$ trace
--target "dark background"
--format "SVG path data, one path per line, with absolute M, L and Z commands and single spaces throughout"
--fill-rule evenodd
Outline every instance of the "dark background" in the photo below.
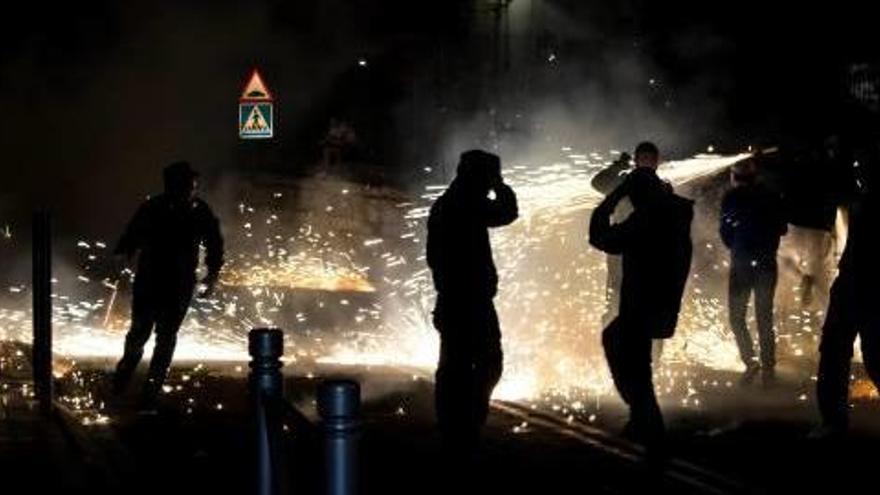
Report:
M 564 0 L 514 0 L 506 8 L 489 1 L 318 0 L 237 2 L 218 0 L 167 2 L 73 2 L 62 5 L 27 3 L 4 17 L 0 38 L 0 106 L 3 110 L 0 225 L 18 219 L 36 203 L 49 203 L 58 211 L 61 228 L 91 236 L 117 232 L 139 200 L 160 186 L 159 170 L 171 160 L 186 158 L 205 173 L 208 184 L 227 171 L 250 167 L 248 146 L 270 148 L 260 167 L 295 174 L 320 157 L 319 142 L 332 116 L 352 121 L 360 141 L 352 160 L 383 169 L 389 182 L 406 189 L 423 166 L 450 161 L 464 146 L 494 147 L 505 159 L 534 154 L 534 143 L 574 145 L 586 150 L 628 147 L 644 137 L 658 140 L 667 155 L 690 155 L 713 143 L 719 150 L 739 150 L 748 145 L 819 139 L 834 128 L 844 69 L 852 62 L 874 59 L 876 27 L 866 2 L 756 2 L 687 2 Z M 269 143 L 241 143 L 237 136 L 237 98 L 252 67 L 259 67 L 276 98 L 276 138 Z

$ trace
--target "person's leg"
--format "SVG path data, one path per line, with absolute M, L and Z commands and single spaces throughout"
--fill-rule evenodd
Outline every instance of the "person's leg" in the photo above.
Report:
M 820 357 L 817 381 L 817 401 L 824 425 L 845 430 L 848 423 L 848 396 L 850 372 L 854 341 L 857 334 L 855 311 L 852 303 L 855 296 L 851 280 L 847 277 L 839 276 L 832 286 L 828 311 L 823 327 L 820 345 Z
M 772 380 L 776 362 L 776 345 L 774 327 L 774 299 L 778 276 L 777 267 L 775 261 L 757 271 L 755 287 L 755 310 L 759 340 L 762 371 L 765 377 Z
M 435 375 L 435 408 L 438 426 L 445 449 L 453 455 L 466 448 L 469 425 L 471 421 L 470 395 L 473 381 L 473 358 L 466 328 L 462 327 L 462 319 L 457 307 L 442 309 L 442 316 L 438 313 L 441 309 L 436 310 L 435 314 L 442 317 L 436 319 L 440 336 L 440 353 L 438 365 Z
M 803 229 L 803 242 L 804 250 L 802 265 L 803 274 L 801 288 L 802 306 L 806 308 L 825 307 L 828 301 L 828 288 L 829 268 L 833 263 L 831 258 L 832 240 L 831 233 L 826 230 L 809 228 L 811 229 Z
M 622 399 L 628 406 L 632 406 L 633 398 L 630 389 L 631 380 L 629 375 L 628 362 L 632 357 L 627 354 L 626 341 L 620 319 L 619 317 L 613 320 L 604 330 L 602 336 L 602 341 L 605 354 L 612 380 Z
M 627 347 L 631 355 L 627 357 L 630 364 L 630 391 L 632 398 L 632 417 L 644 441 L 649 444 L 661 441 L 665 434 L 665 427 L 655 392 L 653 383 L 651 339 L 641 332 L 631 328 L 627 336 L 630 341 Z
M 662 359 L 665 343 L 665 339 L 654 339 L 652 343 L 652 363 L 660 363 Z
M 129 384 L 134 373 L 143 355 L 144 347 L 150 336 L 155 322 L 155 302 L 151 300 L 149 291 L 136 285 L 134 290 L 132 302 L 132 312 L 130 328 L 125 338 L 123 355 L 116 367 L 113 379 L 113 395 L 119 395 L 123 393 Z
M 156 400 L 163 385 L 173 358 L 174 351 L 176 346 L 178 332 L 188 309 L 190 298 L 187 294 L 180 297 L 167 301 L 157 316 L 156 329 L 156 338 L 147 378 L 144 388 L 143 401 L 149 403 Z
M 503 368 L 503 354 L 501 344 L 499 321 L 493 304 L 490 302 L 486 309 L 485 336 L 477 347 L 474 365 L 475 373 L 474 389 L 475 401 L 474 409 L 475 413 L 474 421 L 475 427 L 478 431 L 483 427 L 488 416 L 490 400 L 494 389 L 500 380 Z
M 742 361 L 746 364 L 747 370 L 754 368 L 756 364 L 753 344 L 746 321 L 746 316 L 748 301 L 752 290 L 751 277 L 752 267 L 733 260 L 731 264 L 728 291 L 728 305 L 730 325 L 738 347 Z
M 877 311 L 866 304 L 862 304 L 860 309 L 859 318 L 859 326 L 858 330 L 861 338 L 861 346 L 863 362 L 867 373 L 877 388 L 880 389 L 880 316 Z

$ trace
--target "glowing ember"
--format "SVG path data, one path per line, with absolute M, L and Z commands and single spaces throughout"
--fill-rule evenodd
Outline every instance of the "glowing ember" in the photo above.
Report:
M 871 380 L 865 379 L 858 379 L 853 381 L 850 388 L 851 398 L 854 401 L 860 401 L 880 399 L 880 394 Z

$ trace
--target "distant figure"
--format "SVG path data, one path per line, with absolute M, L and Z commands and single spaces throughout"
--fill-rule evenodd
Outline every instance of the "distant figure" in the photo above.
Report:
M 725 194 L 721 208 L 720 233 L 722 240 L 731 252 L 728 305 L 730 324 L 746 369 L 741 378 L 741 383 L 745 385 L 752 383 L 760 370 L 764 386 L 771 386 L 775 381 L 775 336 L 773 326 L 774 299 L 778 276 L 777 255 L 781 237 L 786 233 L 787 229 L 782 200 L 779 196 L 757 182 L 756 163 L 751 159 L 734 165 L 731 171 L 732 189 Z M 755 309 L 760 349 L 760 363 L 756 360 L 755 352 L 746 319 L 748 302 L 753 292 L 755 297 Z
M 607 326 L 616 316 L 619 303 L 619 296 L 622 277 L 622 267 L 620 255 L 606 254 L 606 309 L 602 317 L 602 326 Z M 622 153 L 618 159 L 596 174 L 591 181 L 592 187 L 606 196 L 621 185 L 632 168 L 630 154 Z M 633 211 L 628 199 L 624 198 L 615 209 L 612 218 L 612 223 L 620 223 Z
M 659 163 L 659 152 L 653 143 L 641 143 L 637 149 L 635 160 L 644 162 L 629 174 L 623 184 L 610 193 L 593 212 L 590 223 L 589 241 L 594 247 L 610 254 L 622 255 L 623 275 L 618 315 L 603 331 L 603 344 L 613 380 L 623 400 L 630 407 L 630 419 L 624 431 L 625 435 L 655 450 L 663 444 L 665 428 L 653 386 L 651 344 L 653 338 L 670 338 L 674 332 L 691 261 L 692 249 L 690 237 L 690 227 L 693 216 L 693 203 L 674 194 L 669 186 L 656 175 L 654 164 Z M 612 225 L 611 216 L 622 199 L 628 197 L 633 207 L 633 213 L 622 223 Z
M 223 243 L 218 220 L 206 203 L 195 196 L 197 174 L 187 162 L 175 162 L 164 169 L 164 193 L 149 199 L 142 204 L 128 225 L 114 252 L 130 259 L 137 253 L 137 267 L 133 290 L 131 325 L 125 341 L 124 355 L 117 365 L 113 389 L 115 396 L 124 393 L 141 358 L 145 344 L 155 328 L 156 339 L 148 375 L 141 399 L 141 407 L 147 410 L 154 408 L 173 356 L 178 331 L 188 308 L 195 288 L 200 245 L 205 247 L 207 274 L 203 282 L 205 287 L 199 297 L 209 297 L 216 283 L 223 261 Z
M 498 278 L 492 256 L 488 228 L 508 225 L 518 217 L 517 201 L 513 190 L 502 181 L 500 157 L 480 150 L 473 150 L 461 154 L 456 176 L 445 193 L 432 205 L 428 223 L 427 260 L 438 295 L 434 312 L 434 324 L 440 335 L 441 345 L 435 392 L 437 419 L 444 445 L 450 452 L 461 453 L 473 452 L 478 443 L 481 429 L 487 417 L 490 397 L 502 374 L 502 353 L 499 324 L 493 301 L 497 291 Z
M 819 438 L 839 436 L 848 428 L 848 400 L 851 361 L 856 337 L 860 337 L 864 368 L 875 385 L 880 388 L 880 311 L 877 306 L 880 299 L 880 290 L 877 285 L 880 278 L 880 243 L 877 230 L 880 220 L 880 201 L 878 197 L 880 157 L 880 150 L 876 149 L 876 135 L 872 143 L 852 155 L 850 163 L 855 164 L 856 182 L 860 187 L 860 193 L 850 209 L 850 226 L 837 277 L 832 285 L 827 313 L 822 332 L 817 387 L 817 398 L 823 424 L 813 432 L 813 436 Z
M 321 141 L 321 145 L 323 150 L 323 159 L 325 167 L 339 165 L 345 157 L 347 151 L 357 144 L 357 136 L 351 124 L 343 120 L 332 118 L 325 135 Z

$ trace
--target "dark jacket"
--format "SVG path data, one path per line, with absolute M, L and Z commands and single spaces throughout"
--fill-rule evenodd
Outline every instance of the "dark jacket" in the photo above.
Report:
M 880 206 L 875 193 L 862 199 L 851 208 L 849 228 L 845 248 L 839 264 L 839 276 L 855 282 L 859 306 L 876 313 L 875 305 L 880 299 L 880 290 L 876 289 L 880 278 L 880 236 L 878 236 L 878 227 L 880 220 Z
M 723 242 L 731 251 L 734 259 L 751 260 L 775 260 L 781 237 L 787 232 L 787 225 L 782 201 L 780 197 L 766 188 L 756 185 L 744 185 L 735 187 L 726 193 L 722 201 L 720 228 L 720 234 Z
M 439 298 L 476 298 L 480 300 L 492 299 L 497 291 L 498 278 L 492 255 L 489 237 L 488 228 L 508 225 L 518 217 L 518 208 L 515 193 L 506 185 L 501 185 L 495 191 L 497 197 L 493 200 L 471 192 L 455 180 L 449 188 L 432 206 L 428 222 L 427 260 Z
M 206 203 L 198 198 L 186 203 L 176 202 L 163 193 L 147 200 L 139 208 L 120 239 L 115 252 L 129 256 L 139 251 L 136 284 L 148 284 L 170 289 L 176 287 L 186 288 L 194 283 L 199 256 L 199 247 L 204 246 L 206 252 L 205 261 L 208 272 L 207 277 L 216 280 L 223 263 L 223 243 L 218 220 Z
M 595 248 L 610 254 L 620 254 L 623 258 L 623 278 L 620 297 L 619 317 L 626 328 L 636 328 L 647 333 L 654 338 L 668 338 L 674 333 L 691 262 L 692 250 L 690 227 L 693 216 L 693 202 L 670 192 L 658 177 L 656 187 L 664 190 L 649 204 L 636 205 L 632 214 L 622 223 L 612 225 L 610 218 L 616 205 L 626 194 L 626 182 L 607 197 L 594 211 L 590 219 L 589 240 Z

